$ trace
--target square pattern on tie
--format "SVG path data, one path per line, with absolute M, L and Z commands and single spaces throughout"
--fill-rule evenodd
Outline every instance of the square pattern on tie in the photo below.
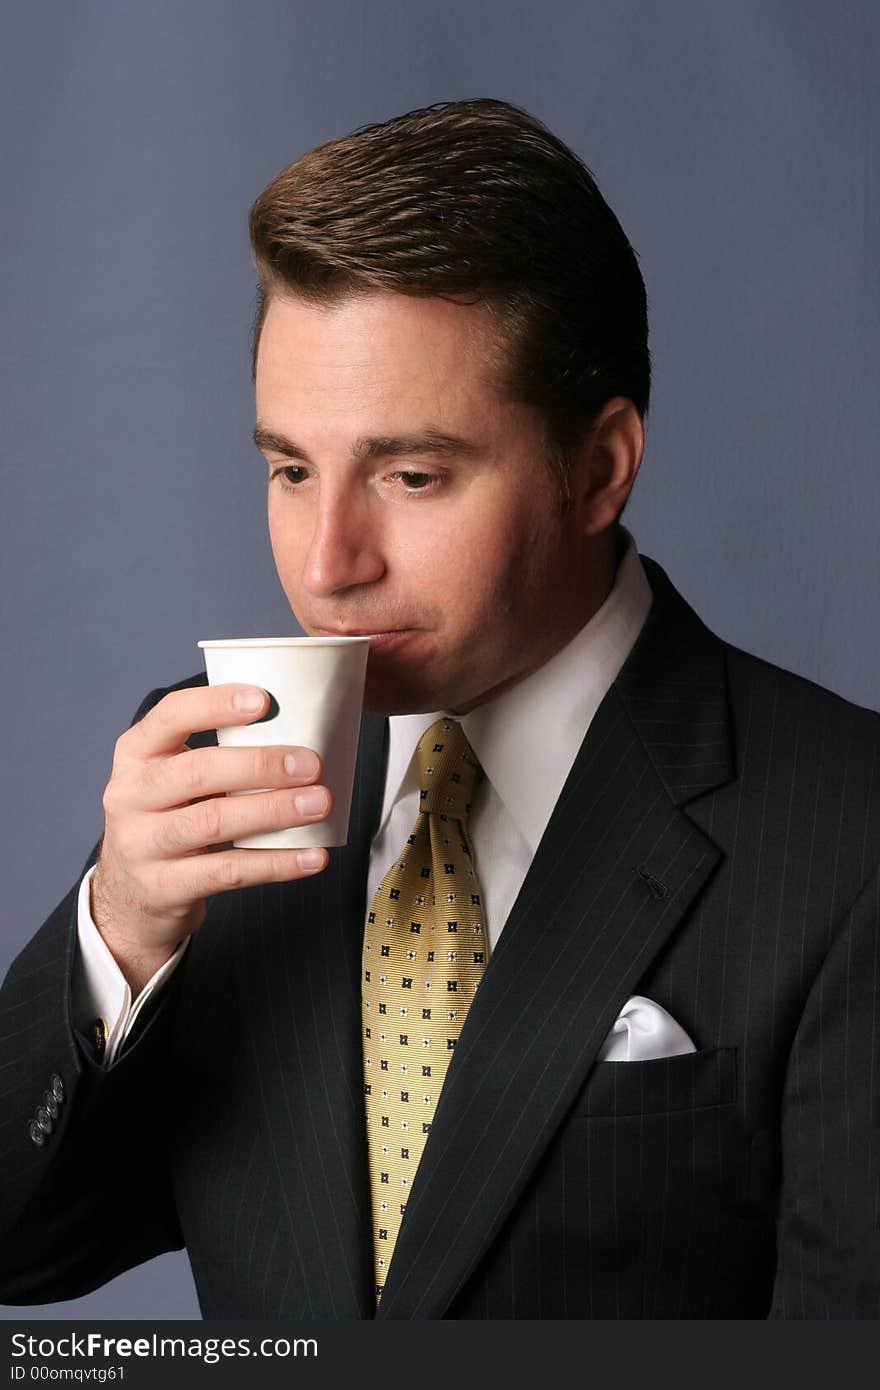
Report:
M 363 950 L 364 1088 L 373 1210 L 373 1229 L 377 1300 L 381 1297 L 407 1200 L 430 1130 L 436 1106 L 470 1004 L 485 970 L 486 954 L 481 895 L 467 833 L 471 795 L 482 772 L 457 720 L 438 720 L 421 738 L 415 752 L 421 779 L 419 815 L 403 851 L 381 881 L 367 915 Z M 404 1085 L 374 1087 L 372 1077 L 384 1073 L 402 1078 Z M 389 1019 L 419 1019 L 415 1027 L 375 1027 Z M 395 1146 L 379 1136 L 390 1133 L 405 1139 Z M 464 934 L 469 949 L 458 949 L 457 939 Z M 373 961 L 381 961 L 382 971 L 377 973 Z M 410 1124 L 414 1106 L 418 1124 Z M 423 1085 L 408 1080 L 414 1074 Z

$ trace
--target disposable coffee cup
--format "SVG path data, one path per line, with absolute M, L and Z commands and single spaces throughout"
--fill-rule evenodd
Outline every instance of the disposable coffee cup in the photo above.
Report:
M 334 804 L 326 820 L 302 826 L 256 834 L 232 841 L 239 848 L 282 848 L 337 847 L 346 844 L 359 736 L 369 644 L 369 637 L 205 639 L 197 644 L 203 651 L 209 685 L 237 683 L 263 687 L 272 699 L 267 714 L 256 722 L 216 730 L 219 745 L 225 747 L 285 745 L 307 747 L 318 753 L 324 766 L 320 782 L 331 790 Z M 228 793 L 233 796 L 255 794 L 248 790 Z

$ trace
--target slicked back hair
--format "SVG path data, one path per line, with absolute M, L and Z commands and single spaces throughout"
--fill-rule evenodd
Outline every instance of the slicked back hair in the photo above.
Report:
M 650 361 L 645 287 L 634 251 L 586 165 L 536 118 L 517 106 L 492 98 L 438 102 L 318 145 L 281 171 L 258 196 L 250 211 L 249 228 L 259 284 L 253 339 L 254 371 L 262 324 L 272 296 L 298 296 L 318 305 L 382 290 L 486 305 L 497 325 L 497 387 L 510 399 L 535 408 L 543 420 L 548 462 L 558 481 L 563 505 L 568 503 L 567 476 L 573 452 L 603 405 L 614 396 L 630 398 L 643 420 L 649 405 Z

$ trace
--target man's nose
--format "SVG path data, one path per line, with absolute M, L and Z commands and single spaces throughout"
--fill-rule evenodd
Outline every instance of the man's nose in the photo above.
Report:
M 337 494 L 320 501 L 315 519 L 314 531 L 304 564 L 303 581 L 305 587 L 314 597 L 327 597 L 343 589 L 374 583 L 381 578 L 385 570 L 379 539 L 370 520 L 368 508 L 347 496 Z

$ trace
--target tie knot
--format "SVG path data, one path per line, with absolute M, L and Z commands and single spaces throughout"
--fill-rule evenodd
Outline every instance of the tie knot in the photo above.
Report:
M 423 735 L 417 744 L 416 754 L 420 777 L 420 811 L 429 814 L 436 812 L 465 822 L 470 811 L 473 791 L 483 772 L 459 722 L 451 719 L 437 720 Z

